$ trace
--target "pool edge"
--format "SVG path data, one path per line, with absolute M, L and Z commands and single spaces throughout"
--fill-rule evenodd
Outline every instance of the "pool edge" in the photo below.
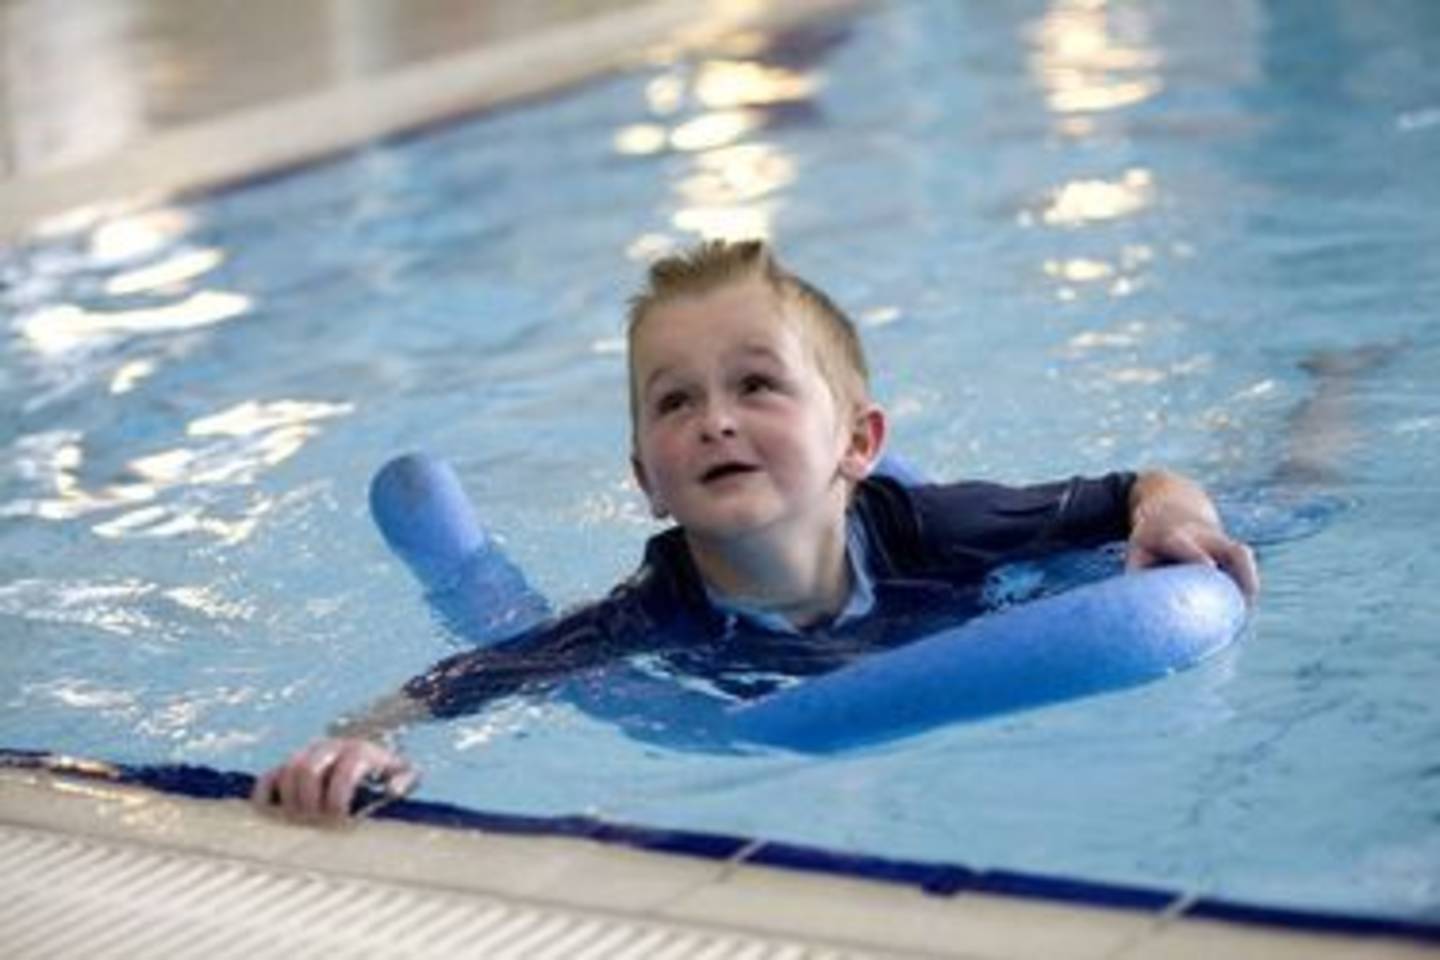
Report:
M 757 843 L 699 851 L 637 842 L 612 824 L 610 837 L 576 831 L 548 836 L 534 830 L 488 830 L 418 825 L 393 819 L 369 821 L 341 830 L 298 827 L 261 818 L 240 800 L 202 800 L 118 782 L 95 763 L 88 770 L 0 769 L 0 824 L 200 857 L 240 860 L 268 870 L 309 872 L 506 903 L 522 908 L 602 916 L 626 922 L 714 932 L 766 942 L 802 943 L 814 950 L 874 956 L 960 956 L 988 960 L 1044 956 L 1064 960 L 1203 956 L 1252 957 L 1411 957 L 1440 955 L 1440 930 L 1429 939 L 1397 934 L 1283 929 L 1262 917 L 1190 915 L 1198 899 L 1093 906 L 1057 900 L 1052 893 L 1019 883 L 1015 895 L 973 887 L 932 890 L 912 881 L 857 876 L 813 860 L 825 851 Z M 804 857 L 774 855 L 784 850 L 805 852 Z M 502 827 L 505 815 L 489 815 Z M 755 856 L 769 846 L 771 857 Z
M 262 102 L 214 118 L 155 131 L 93 160 L 0 180 L 0 243 L 19 241 L 51 219 L 71 216 L 90 207 L 120 210 L 166 198 L 225 188 L 256 177 L 305 166 L 359 147 L 572 86 L 609 72 L 643 64 L 659 49 L 679 51 L 705 47 L 726 35 L 745 30 L 777 30 L 815 18 L 860 9 L 870 0 L 782 0 L 718 5 L 702 0 L 653 0 L 649 3 L 591 15 L 469 50 L 359 78 L 337 81 L 323 91 Z

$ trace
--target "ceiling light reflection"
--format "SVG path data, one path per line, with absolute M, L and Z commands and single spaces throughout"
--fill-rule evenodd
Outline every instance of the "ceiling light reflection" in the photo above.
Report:
M 17 474 L 42 492 L 0 504 L 0 517 L 20 516 L 52 520 L 69 520 L 99 511 L 126 508 L 124 513 L 96 524 L 90 529 L 101 537 L 167 537 L 200 532 L 230 544 L 248 538 L 273 501 L 258 494 L 247 494 L 237 512 L 234 495 L 200 492 L 204 488 L 253 486 L 264 471 L 295 456 L 319 431 L 317 421 L 348 414 L 354 405 L 282 400 L 265 403 L 248 401 L 214 415 L 194 420 L 187 428 L 187 435 L 207 439 L 201 444 L 164 450 L 131 459 L 125 466 L 126 480 L 87 491 L 77 475 L 85 459 L 79 433 L 60 433 L 24 438 L 13 447 Z M 232 516 L 215 515 L 220 502 Z
M 253 301 L 243 295 L 214 291 L 198 291 L 180 302 L 160 307 L 111 311 L 88 310 L 73 304 L 63 304 L 43 309 L 29 315 L 20 324 L 21 333 L 34 349 L 43 354 L 59 354 L 116 335 L 174 332 L 214 325 L 248 312 Z
M 1072 282 L 1083 283 L 1108 278 L 1114 274 L 1115 268 L 1109 262 L 1084 258 L 1073 258 L 1065 261 L 1047 260 L 1044 265 L 1044 270 L 1047 275 Z
M 683 199 L 696 206 L 732 205 L 760 198 L 789 184 L 795 179 L 795 166 L 793 161 L 772 146 L 765 144 L 748 144 L 708 152 L 697 157 L 695 174 L 679 182 L 676 189 Z
M 247 401 L 220 413 L 196 420 L 187 427 L 187 433 L 193 436 L 227 435 L 239 437 L 252 435 L 268 430 L 298 425 L 348 414 L 354 410 L 354 404 L 279 400 L 264 403 Z
M 0 504 L 0 517 L 31 517 L 47 520 L 66 521 L 97 511 L 150 500 L 156 496 L 155 487 L 144 483 L 116 484 L 94 493 L 84 489 L 77 475 L 84 461 L 82 435 L 75 431 L 57 431 L 21 437 L 10 450 L 13 471 L 29 485 L 42 491 L 39 495 L 19 498 Z
M 255 531 L 260 517 L 270 505 L 266 502 L 261 506 L 253 508 L 238 520 L 229 520 L 205 515 L 197 505 L 152 506 L 129 512 L 109 521 L 94 525 L 91 529 L 96 535 L 107 539 L 138 538 L 165 538 L 198 533 L 211 536 L 223 544 L 231 545 L 244 541 Z
M 314 422 L 347 414 L 353 410 L 353 405 L 283 400 L 264 403 L 249 400 L 223 412 L 196 420 L 186 427 L 188 436 L 219 438 L 212 443 L 196 447 L 180 447 L 132 459 L 127 466 L 130 473 L 162 489 L 184 485 L 246 485 L 255 482 L 261 470 L 282 463 L 301 449 L 307 440 L 319 432 Z
M 652 112 L 658 115 L 667 115 L 675 113 L 683 104 L 686 84 L 684 78 L 675 73 L 655 77 L 646 87 L 646 98 Z
M 1117 383 L 1131 385 L 1154 385 L 1167 379 L 1167 373 L 1157 368 L 1149 367 L 1124 367 L 1109 371 L 1106 375 L 1107 380 Z
M 159 368 L 157 362 L 151 359 L 141 359 L 125 363 L 112 377 L 109 388 L 111 395 L 121 395 L 132 391 L 138 384 L 151 375 Z
M 760 114 L 750 110 L 726 110 L 703 114 L 676 127 L 670 134 L 670 144 L 674 149 L 684 152 L 704 151 L 731 143 L 760 126 Z
M 676 228 L 694 233 L 706 239 L 770 239 L 773 230 L 772 213 L 766 204 L 738 207 L 693 207 L 677 211 L 672 221 Z
M 1066 345 L 1067 351 L 1073 354 L 1077 354 L 1100 348 L 1121 348 L 1135 346 L 1139 341 L 1133 333 L 1125 333 L 1101 331 L 1086 331 L 1071 338 Z
M 1163 61 L 1159 49 L 1144 42 L 1150 31 L 1143 11 L 1137 8 L 1111 9 L 1106 3 L 1089 0 L 1056 0 L 1030 33 L 1033 50 L 1029 58 L 1030 71 L 1045 94 L 1050 111 L 1060 115 L 1092 113 L 1115 110 L 1139 104 L 1155 96 L 1164 86 L 1157 70 Z M 1083 137 L 1094 131 L 1092 126 L 1068 124 L 1062 115 L 1057 126 L 1062 134 Z
M 867 309 L 859 315 L 859 320 L 862 325 L 869 327 L 878 327 L 887 326 L 897 322 L 902 318 L 902 311 L 897 306 L 881 306 Z
M 816 75 L 796 72 L 782 67 L 766 65 L 752 61 L 712 60 L 702 65 L 695 81 L 695 93 L 700 102 L 713 109 L 725 109 L 744 106 L 772 104 L 807 99 L 817 90 L 819 83 Z
M 1067 183 L 1054 192 L 1050 202 L 1041 215 L 1044 222 L 1052 225 L 1075 226 L 1090 222 L 1116 219 L 1139 212 L 1153 203 L 1155 192 L 1153 175 L 1148 170 L 1132 168 L 1115 181 L 1097 180 L 1083 180 Z
M 106 284 L 106 292 L 113 296 L 121 296 L 176 286 L 212 270 L 223 262 L 224 256 L 218 249 L 208 248 L 178 253 L 160 263 L 115 275 Z
M 172 243 L 191 229 L 193 222 L 189 214 L 179 208 L 165 207 L 101 222 L 91 233 L 89 246 L 90 257 L 100 265 L 112 264 L 129 261 L 152 255 Z
M 1049 103 L 1051 109 L 1060 113 L 1092 112 L 1115 109 L 1140 103 L 1150 98 L 1162 88 L 1159 79 L 1151 79 L 1103 84 L 1098 84 L 1072 71 L 1074 79 L 1059 84 L 1050 92 Z
M 667 147 L 669 140 L 668 130 L 660 124 L 645 123 L 630 125 L 616 132 L 613 142 L 614 150 L 622 155 L 641 156 L 659 153 Z
M 626 255 L 628 259 L 645 262 L 657 259 L 676 250 L 679 242 L 673 237 L 667 234 L 653 233 L 644 233 L 632 241 L 626 248 Z

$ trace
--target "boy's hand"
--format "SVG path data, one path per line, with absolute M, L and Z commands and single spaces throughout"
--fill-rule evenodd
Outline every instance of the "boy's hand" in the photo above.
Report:
M 264 813 L 279 813 L 295 820 L 336 821 L 348 816 L 356 793 L 362 783 L 377 778 L 383 781 L 386 795 L 397 797 L 407 794 L 419 780 L 418 771 L 400 754 L 372 741 L 358 738 L 320 739 L 292 756 L 287 762 L 264 774 L 256 782 L 251 799 Z
M 1248 601 L 1253 603 L 1259 591 L 1259 575 L 1250 547 L 1226 535 L 1210 498 L 1199 487 L 1179 475 L 1157 471 L 1144 473 L 1138 478 L 1131 496 L 1131 524 L 1126 569 L 1135 570 L 1175 563 L 1201 563 L 1221 569 L 1235 581 Z

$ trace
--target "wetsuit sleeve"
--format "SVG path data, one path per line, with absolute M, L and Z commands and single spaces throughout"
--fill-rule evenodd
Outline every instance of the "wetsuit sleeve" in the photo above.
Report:
M 1133 473 L 1119 472 L 1096 478 L 1075 477 L 1065 481 L 1020 487 L 978 482 L 917 486 L 908 491 L 918 549 L 926 559 L 926 566 L 978 573 L 1000 564 L 1064 548 L 1089 547 L 1129 536 L 1129 496 L 1136 477 Z
M 644 594 L 632 581 L 619 586 L 605 599 L 585 606 L 495 646 L 468 651 L 445 659 L 404 685 L 405 694 L 425 704 L 435 718 L 449 718 L 475 712 L 496 699 L 520 693 L 537 692 L 583 670 L 596 667 L 641 648 L 655 627 L 647 613 Z

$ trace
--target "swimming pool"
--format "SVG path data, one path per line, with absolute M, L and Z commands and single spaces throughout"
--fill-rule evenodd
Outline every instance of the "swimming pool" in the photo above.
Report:
M 387 455 L 419 444 L 453 459 L 512 553 L 550 596 L 569 602 L 598 593 L 631 568 L 650 526 L 626 475 L 620 313 L 645 257 L 704 232 L 763 232 L 859 317 L 900 447 L 933 473 L 1021 480 L 1162 461 L 1230 490 L 1236 511 L 1265 533 L 1255 507 L 1277 506 L 1282 537 L 1263 554 L 1268 589 L 1251 636 L 1232 655 L 1159 685 L 818 761 L 778 755 L 720 757 L 634 740 L 559 703 L 517 703 L 407 737 L 428 773 L 424 795 L 489 809 L 585 813 L 876 852 L 1151 884 L 1264 902 L 1433 919 L 1440 910 L 1440 796 L 1434 623 L 1433 468 L 1440 460 L 1435 309 L 1440 78 L 1422 56 L 1440 28 L 1429 5 L 1413 0 L 1353 11 L 1282 2 L 1230 6 L 892 3 L 863 15 L 641 71 L 224 192 L 58 224 L 4 254 L 3 462 L 0 466 L 0 610 L 10 667 L 2 682 L 6 745 L 255 769 L 451 649 L 364 517 L 364 481 Z M 1345 504 L 1304 537 L 1272 479 L 1320 399 L 1335 471 L 1309 492 Z

